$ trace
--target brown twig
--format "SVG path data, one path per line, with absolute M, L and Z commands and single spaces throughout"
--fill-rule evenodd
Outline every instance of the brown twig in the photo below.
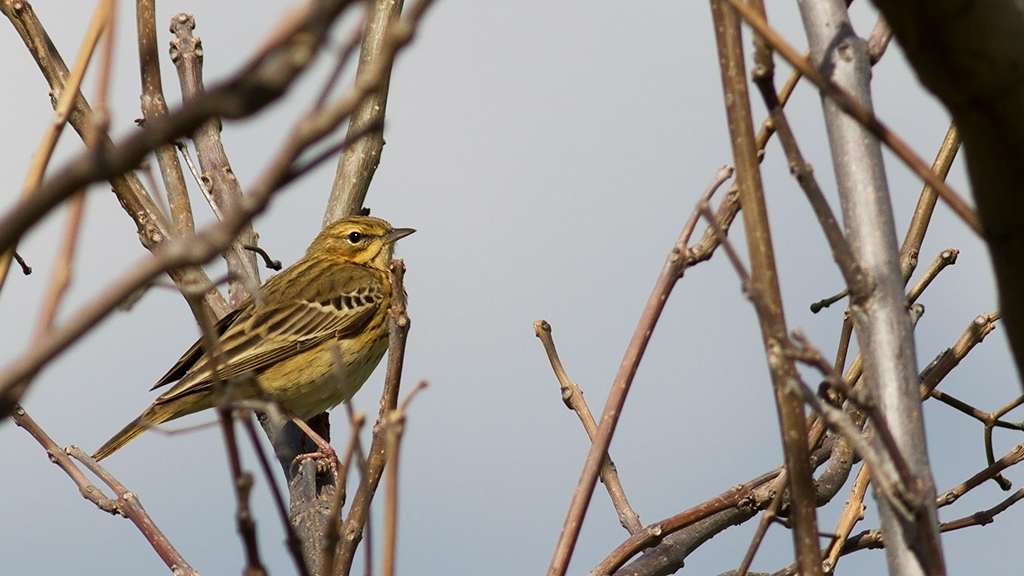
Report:
M 984 526 L 994 521 L 994 517 L 1006 510 L 1013 505 L 1024 498 L 1024 488 L 1021 488 L 998 504 L 992 508 L 978 512 L 967 517 L 947 522 L 941 523 L 939 527 L 942 532 L 955 530 L 971 526 Z
M 823 563 L 828 573 L 833 573 L 843 549 L 843 544 L 857 522 L 863 519 L 865 507 L 863 502 L 870 480 L 869 466 L 866 462 L 861 468 L 851 488 L 851 493 L 845 504 L 841 515 L 834 532 L 836 539 L 829 549 Z
M 286 534 L 286 543 L 300 575 L 306 576 L 311 574 L 306 564 L 302 551 L 302 543 L 290 521 L 287 506 L 284 501 L 276 476 L 271 468 L 269 460 L 264 452 L 251 417 L 246 416 L 239 418 L 252 444 L 262 471 L 267 480 L 275 507 Z
M 21 255 L 17 251 L 13 251 L 13 257 L 20 267 L 22 271 L 23 275 L 30 275 L 33 271 L 32 267 L 28 265 Z
M 1024 422 L 1018 423 L 1003 422 L 1000 418 L 1008 412 L 1024 403 L 1024 396 L 1018 397 L 1005 405 L 995 412 L 987 413 L 942 391 L 936 390 L 930 390 L 930 396 L 970 417 L 984 423 L 984 444 L 986 457 L 989 464 L 993 464 L 995 461 L 993 449 L 992 432 L 995 427 L 1016 430 L 1024 430 Z M 1009 490 L 1013 484 L 999 473 L 992 478 L 1004 490 Z
M 1015 447 L 1008 453 L 959 485 L 940 494 L 937 498 L 937 505 L 941 507 L 950 505 L 966 493 L 980 485 L 985 481 L 996 477 L 1003 470 L 1021 462 L 1024 458 L 1024 443 Z
M 767 52 L 763 57 L 766 61 L 759 61 L 752 73 L 777 132 L 791 171 L 807 198 L 827 239 L 834 260 L 838 266 L 846 282 L 849 293 L 853 295 L 854 300 L 865 297 L 871 288 L 866 276 L 854 257 L 852 250 L 813 174 L 813 170 L 803 157 L 789 124 L 774 86 L 774 77 L 772 71 L 770 50 L 766 48 Z M 817 312 L 812 304 L 811 312 Z
M 381 576 L 395 576 L 395 561 L 397 552 L 398 482 L 399 449 L 404 430 L 407 410 L 408 405 L 417 394 L 427 386 L 426 381 L 421 381 L 407 396 L 399 408 L 388 413 L 383 424 L 386 441 L 385 449 L 388 475 L 385 493 L 382 562 Z
M 918 255 L 926 232 L 931 219 L 938 196 L 934 188 L 926 184 L 922 190 L 903 243 L 900 249 L 901 270 L 905 283 L 916 269 Z M 947 175 L 960 147 L 961 141 L 959 133 L 955 125 L 951 124 L 948 130 L 932 165 L 931 170 L 940 177 L 944 179 Z
M 718 245 L 718 240 L 712 232 L 708 231 L 696 249 L 691 250 L 684 244 L 690 233 L 685 226 L 672 248 L 660 272 L 654 288 L 645 306 L 618 370 L 589 450 L 580 479 L 573 494 L 570 505 L 548 572 L 548 576 L 564 576 L 602 465 L 635 373 L 672 288 L 689 266 L 707 259 Z M 715 223 L 728 225 L 738 210 L 735 197 L 727 194 Z M 722 178 L 721 168 L 709 188 Z
M 26 430 L 45 450 L 50 460 L 61 468 L 77 486 L 82 496 L 94 504 L 100 509 L 111 514 L 118 514 L 131 520 L 173 573 L 185 576 L 198 576 L 198 574 L 171 544 L 148 515 L 135 494 L 129 491 L 87 455 L 74 446 L 63 451 L 21 407 L 17 406 L 12 416 L 18 426 Z M 107 498 L 72 461 L 69 455 L 80 461 L 101 478 L 116 493 L 116 498 Z
M 66 84 L 66 88 L 60 95 L 56 102 L 53 117 L 47 126 L 42 141 L 32 156 L 30 166 L 21 190 L 21 199 L 27 198 L 35 189 L 41 180 L 57 142 L 66 124 L 76 96 L 98 40 L 110 22 L 114 3 L 110 0 L 105 0 L 98 3 L 83 40 L 73 67 Z M 0 291 L 3 288 L 15 251 L 13 247 L 0 254 Z M 25 267 L 20 258 L 18 260 L 24 271 Z
M 995 328 L 994 322 L 999 318 L 999 313 L 985 313 L 974 318 L 952 348 L 944 350 L 920 374 L 922 398 L 927 397 L 930 393 L 947 374 L 960 363 L 965 356 Z
M 180 154 L 193 178 L 203 195 L 206 199 L 211 211 L 218 220 L 223 220 L 223 213 L 219 204 L 214 198 L 210 187 L 210 183 L 209 179 L 205 179 L 193 161 L 186 142 L 183 140 L 175 140 L 174 145 Z
M 554 344 L 550 324 L 544 320 L 534 321 L 535 334 L 541 341 L 561 388 L 561 397 L 567 408 L 573 410 L 581 421 L 588 436 L 593 440 L 597 430 L 597 425 L 578 385 L 569 378 L 563 367 Z M 642 527 L 639 520 L 639 516 L 630 505 L 618 476 L 616 467 L 607 453 L 600 471 L 600 480 L 604 483 L 615 508 L 621 525 L 632 535 L 638 532 Z
M 45 334 L 52 330 L 54 320 L 71 282 L 73 265 L 77 249 L 77 244 L 84 212 L 85 200 L 84 191 L 71 198 L 66 224 L 52 274 L 40 314 L 33 340 L 38 343 Z
M 684 249 L 684 253 L 689 255 L 688 244 L 701 215 L 702 207 L 707 205 L 720 186 L 733 175 L 734 169 L 730 166 L 722 166 L 716 172 L 712 180 L 703 192 L 690 216 L 685 224 L 678 243 Z M 709 226 L 716 221 L 713 217 L 709 221 Z
M 314 108 L 321 108 L 328 100 L 343 71 L 352 57 L 360 46 L 360 42 L 366 25 L 367 15 L 364 13 L 359 23 L 351 30 L 345 43 L 341 46 L 332 71 L 323 85 L 320 93 L 314 104 Z
M 645 549 L 655 545 L 667 536 L 714 514 L 733 508 L 749 505 L 752 494 L 755 489 L 776 478 L 782 471 L 776 470 L 744 484 L 735 486 L 716 497 L 676 515 L 646 526 L 643 530 L 625 540 L 590 572 L 590 576 L 601 576 L 611 574 L 632 557 Z
M 757 156 L 745 70 L 740 21 L 734 9 L 721 0 L 712 0 L 711 4 L 729 131 L 743 211 L 744 227 L 751 270 L 749 293 L 758 317 L 775 398 L 790 490 L 790 518 L 793 523 L 793 540 L 796 559 L 804 576 L 821 575 L 821 566 L 812 471 L 809 465 L 808 428 L 801 397 L 792 388 L 792 383 L 798 379 L 798 373 L 792 359 L 778 353 L 779 344 L 787 339 L 787 330 Z M 761 62 L 770 67 L 770 58 L 763 60 L 766 44 L 755 50 L 755 55 L 762 54 Z M 755 0 L 753 10 L 763 10 L 763 5 Z
M 282 270 L 282 263 L 280 260 L 272 259 L 268 253 L 263 249 L 257 246 L 243 244 L 242 246 L 244 249 L 252 251 L 259 255 L 263 260 L 265 266 L 269 269 L 277 271 Z
M 771 523 L 777 519 L 779 510 L 782 504 L 785 486 L 788 482 L 788 474 L 784 471 L 773 481 L 775 496 L 763 513 L 743 559 L 735 572 L 735 576 L 746 576 L 756 554 Z
M 346 405 L 350 423 L 349 438 L 345 452 L 341 462 L 342 468 L 338 475 L 338 482 L 329 511 L 327 527 L 324 538 L 323 568 L 326 574 L 334 574 L 335 554 L 341 535 L 341 514 L 346 496 L 346 483 L 352 460 L 356 456 L 361 473 L 365 473 L 365 462 L 363 458 L 359 435 L 365 423 L 365 414 L 353 411 L 349 401 Z M 334 346 L 336 366 L 339 366 L 340 350 Z
M 907 294 L 907 299 L 908 305 L 916 302 L 920 295 L 941 271 L 947 267 L 955 264 L 960 250 L 949 248 L 944 250 L 940 253 L 918 281 Z

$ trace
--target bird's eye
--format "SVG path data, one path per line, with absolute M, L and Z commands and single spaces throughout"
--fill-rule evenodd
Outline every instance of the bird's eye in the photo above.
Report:
M 361 233 L 356 231 L 352 231 L 347 237 L 349 242 L 353 244 L 357 244 L 361 241 L 362 237 Z

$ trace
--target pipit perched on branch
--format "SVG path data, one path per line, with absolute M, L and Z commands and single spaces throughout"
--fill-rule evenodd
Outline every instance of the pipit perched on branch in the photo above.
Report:
M 239 395 L 271 399 L 304 420 L 350 399 L 374 370 L 388 348 L 387 311 L 391 302 L 391 279 L 389 268 L 395 242 L 415 231 L 407 228 L 396 229 L 382 219 L 365 216 L 345 217 L 324 229 L 311 244 L 304 257 L 269 280 L 260 289 L 260 298 L 249 298 L 215 325 L 216 340 L 212 351 L 205 351 L 201 337 L 155 385 L 153 389 L 178 381 L 139 416 L 107 442 L 93 455 L 98 461 L 110 455 L 150 427 L 216 405 L 215 384 L 250 372 L 257 386 L 242 386 Z M 330 347 L 339 344 L 343 367 L 340 379 Z

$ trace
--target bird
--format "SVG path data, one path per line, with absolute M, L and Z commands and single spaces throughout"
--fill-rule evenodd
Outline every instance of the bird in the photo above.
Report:
M 217 405 L 216 383 L 249 373 L 256 385 L 241 386 L 238 393 L 244 397 L 260 397 L 275 401 L 303 421 L 350 399 L 369 377 L 388 348 L 387 312 L 391 299 L 391 279 L 389 268 L 396 241 L 416 231 L 409 228 L 394 228 L 383 219 L 367 216 L 349 216 L 333 222 L 317 235 L 302 258 L 265 282 L 255 297 L 251 296 L 216 323 L 212 330 L 217 337 L 212 354 L 206 350 L 200 337 L 150 390 L 176 382 L 135 419 L 99 448 L 92 457 L 98 461 L 106 458 L 151 427 Z M 343 367 L 339 372 L 334 365 L 335 354 L 330 348 L 338 344 Z

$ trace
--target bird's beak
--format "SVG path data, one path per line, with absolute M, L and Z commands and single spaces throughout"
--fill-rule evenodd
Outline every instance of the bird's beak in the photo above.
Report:
M 409 228 L 398 228 L 400 229 L 395 229 L 386 234 L 383 239 L 385 244 L 390 244 L 396 242 L 396 241 L 413 233 L 417 230 Z

